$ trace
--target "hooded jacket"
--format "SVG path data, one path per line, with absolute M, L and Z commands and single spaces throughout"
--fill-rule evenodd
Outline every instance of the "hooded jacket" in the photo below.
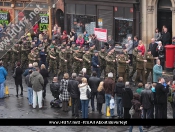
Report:
M 34 71 L 30 76 L 30 81 L 32 85 L 33 90 L 36 92 L 38 92 L 42 90 L 44 85 L 44 80 L 42 76 L 38 71 Z

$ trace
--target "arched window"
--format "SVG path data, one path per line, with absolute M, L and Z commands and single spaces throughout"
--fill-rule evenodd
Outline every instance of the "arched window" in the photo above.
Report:
M 172 6 L 171 0 L 159 0 L 158 3 L 158 9 L 167 8 L 171 8 Z

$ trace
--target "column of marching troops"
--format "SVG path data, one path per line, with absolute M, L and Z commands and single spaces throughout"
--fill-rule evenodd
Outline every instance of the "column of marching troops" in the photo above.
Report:
M 29 41 L 28 37 L 24 37 L 21 42 L 15 43 L 13 47 L 9 42 L 5 49 L 7 53 L 2 58 L 4 66 L 7 70 L 10 65 L 13 73 L 15 66 L 16 61 L 21 63 L 23 69 L 27 68 L 28 64 L 36 62 L 39 64 L 45 64 L 49 72 L 53 72 L 54 76 L 58 76 L 58 77 L 62 76 L 66 72 L 70 74 L 73 72 L 78 74 L 83 68 L 87 68 L 87 75 L 91 75 L 92 71 L 92 58 L 94 54 L 95 46 L 94 44 L 90 44 L 88 48 L 83 46 L 81 47 L 72 41 L 71 46 L 64 41 L 60 44 L 56 44 L 56 42 L 54 39 L 50 44 L 46 38 L 36 46 L 36 41 Z M 130 63 L 129 57 L 127 53 L 126 47 L 123 48 L 122 52 L 118 53 L 115 51 L 115 47 L 107 50 L 105 47 L 102 47 L 98 54 L 100 65 L 100 74 L 104 73 L 105 78 L 109 72 L 113 72 L 115 81 L 119 77 L 123 77 L 125 81 L 130 81 L 136 71 L 137 73 L 135 82 L 138 83 L 142 77 L 143 84 L 145 84 L 150 73 L 152 76 L 152 71 L 154 63 L 154 59 L 149 50 L 144 58 L 141 53 L 137 48 L 137 47 L 133 49 L 133 53 L 132 68 L 129 67 L 129 61 Z M 46 58 L 46 62 L 41 62 L 40 57 L 40 51 L 44 51 Z

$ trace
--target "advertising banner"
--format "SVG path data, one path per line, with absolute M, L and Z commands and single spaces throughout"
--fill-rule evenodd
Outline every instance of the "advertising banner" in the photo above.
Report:
M 47 30 L 48 30 L 49 26 L 49 15 L 47 14 L 40 14 L 40 20 L 39 27 L 40 31 Z
M 8 16 L 8 12 L 2 11 L 0 11 L 0 25 L 1 23 L 3 26 L 4 22 L 7 26 L 9 23 Z

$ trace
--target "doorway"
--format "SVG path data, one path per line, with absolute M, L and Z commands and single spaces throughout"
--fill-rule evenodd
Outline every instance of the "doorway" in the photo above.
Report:
M 59 27 L 61 27 L 61 33 L 64 29 L 64 14 L 62 10 L 61 9 L 57 9 L 56 14 L 56 21 Z
M 158 8 L 157 12 L 158 10 L 157 15 L 157 27 L 161 33 L 162 32 L 162 28 L 164 24 L 168 29 L 169 34 L 170 32 L 170 36 L 172 39 L 172 11 L 170 10 L 172 6 L 171 1 L 169 0 L 159 0 L 158 2 L 158 6 L 157 10 Z

